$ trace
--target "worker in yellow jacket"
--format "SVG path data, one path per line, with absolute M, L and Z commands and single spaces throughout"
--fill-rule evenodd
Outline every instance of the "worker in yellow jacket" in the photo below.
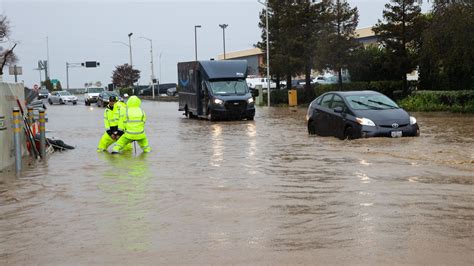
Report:
M 126 107 L 125 103 L 120 101 L 114 96 L 109 96 L 109 102 L 104 112 L 104 122 L 105 132 L 101 138 L 98 145 L 97 151 L 102 152 L 107 151 L 108 147 L 118 140 L 123 133 L 123 131 L 118 130 L 118 123 L 120 119 L 120 114 L 123 113 Z M 132 150 L 131 144 L 126 147 L 126 150 Z
M 141 100 L 135 96 L 131 96 L 127 102 L 127 107 L 124 114 L 123 112 L 118 123 L 118 130 L 124 132 L 118 140 L 116 144 L 113 149 L 113 153 L 118 153 L 124 150 L 131 142 L 136 141 L 142 149 L 143 151 L 147 153 L 151 151 L 151 148 L 149 147 L 147 137 L 145 133 L 146 114 L 141 108 Z

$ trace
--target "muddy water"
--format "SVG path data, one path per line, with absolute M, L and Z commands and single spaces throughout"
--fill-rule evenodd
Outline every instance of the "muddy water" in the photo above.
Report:
M 147 132 L 153 152 L 145 156 L 139 153 L 116 156 L 95 153 L 95 149 L 102 130 L 102 109 L 80 106 L 53 106 L 48 109 L 50 136 L 55 136 L 78 148 L 72 151 L 54 154 L 46 164 L 24 170 L 20 179 L 3 172 L 0 185 L 0 264 L 179 264 L 294 264 L 298 263 L 369 264 L 431 263 L 442 264 L 474 264 L 474 242 L 474 116 L 435 114 L 416 114 L 422 130 L 421 138 L 344 140 L 333 138 L 309 137 L 306 132 L 305 109 L 259 108 L 254 122 L 210 122 L 184 119 L 177 110 L 177 103 L 144 102 L 144 107 L 149 117 Z

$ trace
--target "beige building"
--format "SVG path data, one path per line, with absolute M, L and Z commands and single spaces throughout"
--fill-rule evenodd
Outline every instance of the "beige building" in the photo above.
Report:
M 251 76 L 258 76 L 259 74 L 259 67 L 263 67 L 265 66 L 264 61 L 264 54 L 261 49 L 257 48 L 256 48 L 245 50 L 239 51 L 226 53 L 225 59 L 228 60 L 246 60 L 248 64 L 248 75 Z M 222 54 L 218 55 L 218 60 L 224 60 L 224 56 L 225 55 Z
M 257 48 L 250 49 L 226 53 L 225 60 L 247 60 L 248 66 L 248 76 L 260 76 L 259 72 L 259 68 L 265 68 L 264 53 L 261 49 Z M 356 38 L 365 46 L 370 45 L 377 44 L 377 38 L 371 27 L 367 27 L 365 28 L 361 28 L 356 30 Z M 224 60 L 224 54 L 218 55 L 218 60 Z M 318 73 L 313 73 L 316 75 Z

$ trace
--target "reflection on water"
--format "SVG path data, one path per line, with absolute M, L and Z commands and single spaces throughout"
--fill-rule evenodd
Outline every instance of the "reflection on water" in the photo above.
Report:
M 99 181 L 98 186 L 106 195 L 106 199 L 110 201 L 116 209 L 116 212 L 120 214 L 120 218 L 113 222 L 113 224 L 105 224 L 103 230 L 106 231 L 105 235 L 117 237 L 112 242 L 117 248 L 124 247 L 130 250 L 139 251 L 143 251 L 149 249 L 152 241 L 150 237 L 151 228 L 148 213 L 149 215 L 151 205 L 146 202 L 149 182 L 153 176 L 149 170 L 146 153 L 142 153 L 135 158 L 131 153 L 120 155 L 100 154 L 106 169 L 103 173 L 103 178 Z
M 308 264 L 474 264 L 472 252 L 474 209 L 472 187 L 474 183 L 474 115 L 415 114 L 422 131 L 420 138 L 380 138 L 346 141 L 307 135 L 304 109 L 258 108 L 255 121 L 211 122 L 182 118 L 175 103 L 143 102 L 143 107 L 148 115 L 147 132 L 153 152 L 145 156 L 132 154 L 116 156 L 95 153 L 95 146 L 102 133 L 102 109 L 83 109 L 79 106 L 53 106 L 48 109 L 50 120 L 48 127 L 62 139 L 77 146 L 76 150 L 57 154 L 36 169 L 25 169 L 20 178 L 2 176 L 0 186 L 0 264 Z

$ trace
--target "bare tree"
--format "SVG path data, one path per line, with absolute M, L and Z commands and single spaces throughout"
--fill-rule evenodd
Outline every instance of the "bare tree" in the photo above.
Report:
M 10 65 L 15 63 L 18 59 L 14 53 L 13 51 L 17 44 L 15 43 L 12 47 L 4 50 L 0 53 L 0 76 L 3 75 L 3 70 L 5 66 L 6 65 Z M 7 17 L 0 15 L 0 41 L 5 42 L 9 37 L 11 32 L 10 31 L 10 26 Z

